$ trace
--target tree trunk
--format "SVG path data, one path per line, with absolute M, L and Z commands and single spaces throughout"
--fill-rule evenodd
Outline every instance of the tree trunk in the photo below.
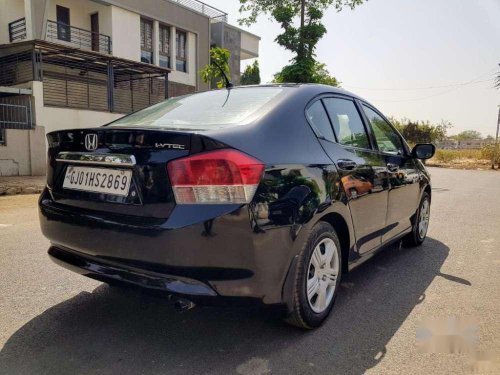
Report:
M 299 34 L 299 47 L 298 60 L 302 60 L 304 57 L 304 39 L 303 34 L 305 23 L 305 12 L 306 0 L 301 0 L 301 16 Z

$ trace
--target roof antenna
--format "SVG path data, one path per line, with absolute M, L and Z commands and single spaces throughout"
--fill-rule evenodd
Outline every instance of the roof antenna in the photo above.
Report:
M 213 61 L 214 65 L 219 69 L 222 74 L 223 78 L 226 83 L 225 87 L 229 90 L 230 89 L 234 87 L 234 84 L 230 81 L 225 72 L 221 67 L 216 61 Z

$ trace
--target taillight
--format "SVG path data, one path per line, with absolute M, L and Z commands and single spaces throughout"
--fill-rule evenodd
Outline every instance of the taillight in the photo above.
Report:
M 239 204 L 250 203 L 260 182 L 264 169 L 264 163 L 238 151 L 230 149 L 223 149 L 195 155 L 171 161 L 167 164 L 167 168 L 177 204 L 230 204 L 235 203 Z

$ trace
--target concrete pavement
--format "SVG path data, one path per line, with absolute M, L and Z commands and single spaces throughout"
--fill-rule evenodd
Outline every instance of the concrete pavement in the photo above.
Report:
M 136 291 L 116 289 L 69 272 L 51 263 L 46 254 L 48 244 L 39 231 L 35 195 L 0 197 L 0 374 L 138 374 L 267 374 L 409 374 L 470 374 L 471 357 L 466 354 L 421 353 L 417 348 L 416 335 L 420 322 L 430 317 L 448 317 L 469 318 L 477 324 L 475 350 L 500 354 L 500 173 L 492 171 L 467 171 L 430 168 L 433 179 L 433 198 L 429 238 L 420 249 L 403 249 L 393 246 L 354 271 L 342 286 L 331 318 L 317 331 L 305 332 L 289 327 L 267 314 L 251 309 L 198 308 L 182 314 L 175 313 L 171 305 L 162 300 Z

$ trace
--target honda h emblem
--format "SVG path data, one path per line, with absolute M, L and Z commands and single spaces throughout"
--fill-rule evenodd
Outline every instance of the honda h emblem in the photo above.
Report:
M 97 149 L 98 145 L 98 138 L 97 134 L 87 134 L 85 137 L 85 148 L 89 151 L 93 151 Z

